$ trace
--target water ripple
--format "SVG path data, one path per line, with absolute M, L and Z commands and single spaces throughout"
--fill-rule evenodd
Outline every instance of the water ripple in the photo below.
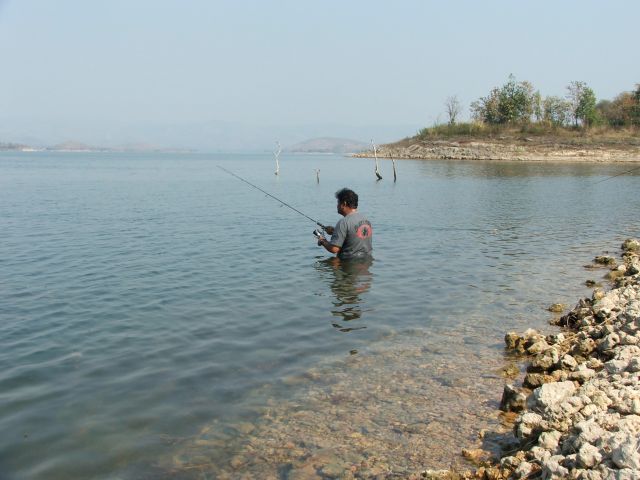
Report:
M 135 478 L 155 474 L 159 458 L 173 458 L 172 444 L 195 434 L 213 420 L 230 423 L 255 418 L 257 411 L 289 394 L 310 369 L 326 361 L 394 343 L 411 342 L 417 332 L 430 338 L 468 338 L 459 349 L 471 357 L 500 356 L 499 341 L 504 330 L 546 325 L 548 314 L 543 307 L 553 302 L 570 303 L 585 293 L 583 265 L 602 249 L 616 248 L 623 236 L 639 235 L 635 214 L 640 208 L 635 176 L 620 179 L 616 196 L 628 199 L 622 206 L 608 190 L 586 188 L 591 176 L 616 174 L 615 166 L 579 167 L 418 162 L 404 162 L 398 184 L 371 181 L 361 173 L 370 166 L 366 160 L 300 156 L 275 179 L 265 156 L 210 157 L 95 155 L 83 156 L 42 154 L 20 157 L 0 155 L 0 361 L 0 457 L 0 469 L 14 479 Z M 356 271 L 331 264 L 313 242 L 310 222 L 214 168 L 219 161 L 327 224 L 336 221 L 333 192 L 349 184 L 361 195 L 361 209 L 371 217 L 376 230 L 374 263 Z M 311 171 L 324 161 L 322 183 L 317 184 Z M 436 351 L 423 351 L 424 362 L 436 361 Z M 361 370 L 354 382 L 367 382 Z

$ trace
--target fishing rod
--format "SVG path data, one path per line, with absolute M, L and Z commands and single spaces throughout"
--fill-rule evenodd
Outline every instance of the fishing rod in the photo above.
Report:
M 243 178 L 236 174 L 219 165 L 217 165 L 220 169 L 256 189 L 294 211 L 315 223 L 315 224 L 319 226 L 326 231 L 326 226 L 314 219 L 305 214 L 299 210 L 273 195 Z
M 599 181 L 593 183 L 593 185 L 618 177 L 634 171 L 640 169 L 640 166 L 639 166 L 630 170 L 620 173 L 616 175 L 611 176 Z

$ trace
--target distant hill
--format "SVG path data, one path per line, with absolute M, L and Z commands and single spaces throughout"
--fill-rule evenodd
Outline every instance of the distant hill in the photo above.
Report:
M 82 152 L 102 150 L 102 149 L 87 145 L 81 142 L 75 141 L 67 141 L 47 148 L 48 150 L 57 151 L 77 151 Z
M 368 145 L 366 143 L 355 140 L 341 138 L 325 137 L 306 140 L 296 144 L 286 149 L 287 151 L 295 153 L 328 153 L 339 154 L 360 152 L 367 149 Z
M 47 148 L 47 150 L 53 151 L 76 152 L 118 152 L 141 153 L 189 153 L 195 150 L 177 148 L 164 148 L 145 143 L 132 143 L 116 147 L 98 147 L 89 145 L 76 141 L 67 141 Z
M 18 151 L 29 150 L 32 148 L 27 145 L 19 143 L 7 142 L 0 142 L 0 151 Z
M 110 148 L 110 151 L 117 152 L 144 153 L 192 153 L 197 150 L 187 148 L 161 147 L 148 143 L 129 143 L 127 144 Z

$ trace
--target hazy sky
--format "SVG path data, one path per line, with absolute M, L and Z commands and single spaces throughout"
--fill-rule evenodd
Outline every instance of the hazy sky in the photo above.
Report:
M 640 1 L 555 1 L 390 1 L 106 0 L 0 0 L 0 142 L 31 138 L 43 141 L 77 140 L 104 144 L 131 141 L 143 141 L 204 148 L 268 147 L 280 133 L 284 142 L 304 139 L 304 135 L 339 135 L 364 140 L 376 135 L 382 142 L 414 134 L 417 129 L 446 119 L 443 100 L 457 94 L 468 117 L 468 104 L 504 83 L 510 73 L 533 84 L 544 95 L 565 95 L 568 82 L 581 79 L 594 89 L 598 99 L 611 98 L 640 82 L 640 60 L 637 47 Z

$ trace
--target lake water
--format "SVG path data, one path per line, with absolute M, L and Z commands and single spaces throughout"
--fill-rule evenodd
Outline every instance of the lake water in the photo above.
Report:
M 549 330 L 547 305 L 557 302 L 573 305 L 579 297 L 590 295 L 585 279 L 600 280 L 605 271 L 587 271 L 582 267 L 605 250 L 616 254 L 623 239 L 640 235 L 640 176 L 630 174 L 600 182 L 634 165 L 400 161 L 395 184 L 389 160 L 381 162 L 382 182 L 375 181 L 373 160 L 323 156 L 282 156 L 280 176 L 274 176 L 273 155 L 173 154 L 13 153 L 0 153 L 0 479 L 143 478 L 285 478 L 303 459 L 332 447 L 339 456 L 359 443 L 361 452 L 399 452 L 423 442 L 415 453 L 427 467 L 446 466 L 475 436 L 478 425 L 497 423 L 490 417 L 504 382 L 496 372 L 506 361 L 501 343 L 505 331 L 533 327 Z M 322 223 L 336 223 L 334 191 L 348 185 L 360 195 L 360 207 L 374 226 L 374 262 L 356 267 L 335 266 L 311 236 L 315 224 L 216 167 L 222 165 Z M 400 426 L 420 420 L 426 431 L 412 438 Z M 389 469 L 414 469 L 420 461 L 406 457 Z

